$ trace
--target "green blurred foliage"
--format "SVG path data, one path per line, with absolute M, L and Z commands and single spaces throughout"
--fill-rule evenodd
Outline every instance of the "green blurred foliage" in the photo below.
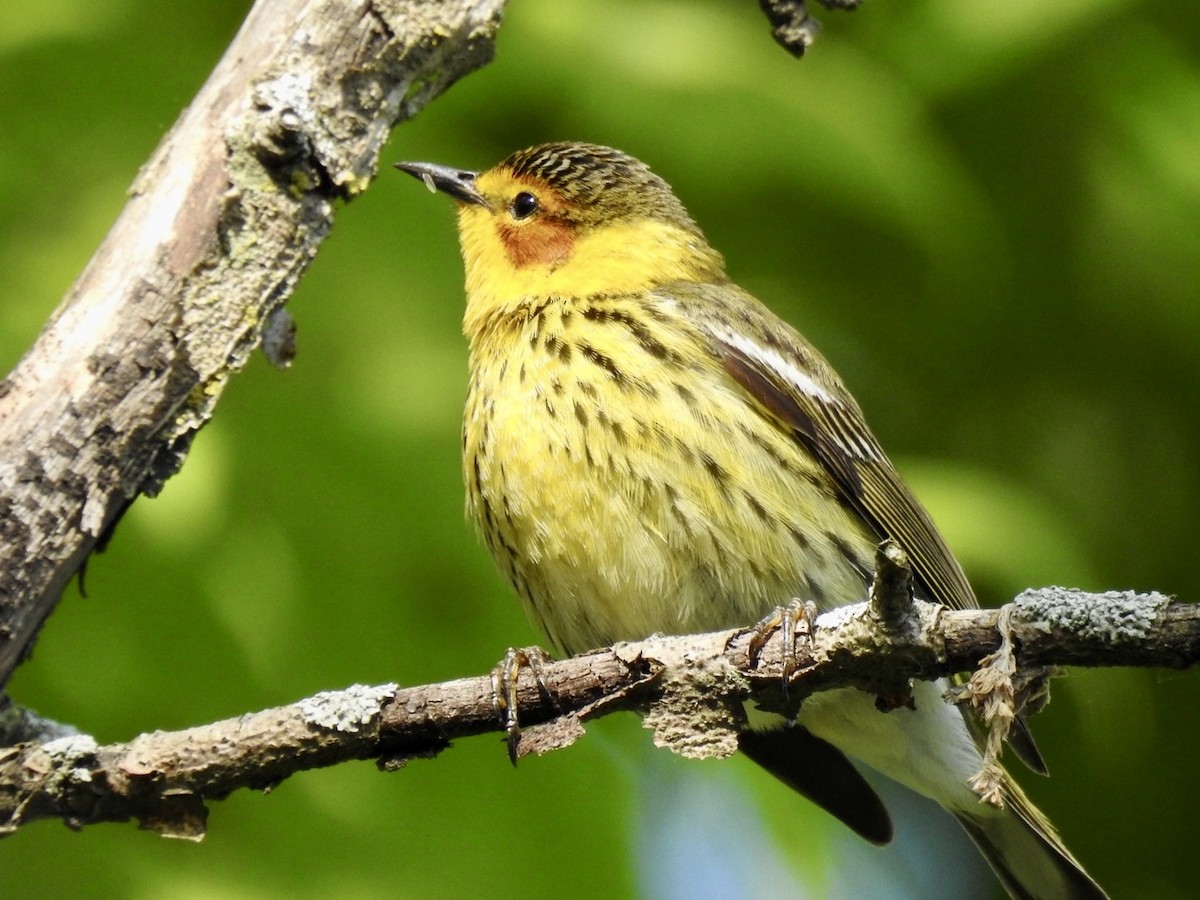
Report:
M 397 131 L 385 160 L 417 158 L 483 168 L 520 146 L 558 137 L 608 142 L 646 159 L 673 184 L 741 282 L 798 325 L 833 359 L 986 597 L 997 602 L 1030 585 L 1061 583 L 1095 589 L 1138 587 L 1200 598 L 1191 537 L 1200 524 L 1200 17 L 1168 0 L 877 0 L 852 16 L 824 12 L 825 32 L 806 60 L 796 62 L 773 45 L 755 3 L 524 0 L 510 8 L 496 60 Z M 300 327 L 298 362 L 284 375 L 257 358 L 232 383 L 184 469 L 157 499 L 137 502 L 107 552 L 90 563 L 86 600 L 73 584 L 11 688 L 17 700 L 109 740 L 226 717 L 354 682 L 427 682 L 484 671 L 509 647 L 538 641 L 461 516 L 457 424 L 465 380 L 459 267 L 450 206 L 387 170 L 372 191 L 340 211 L 336 230 L 289 305 Z M 0 844 L 0 882 L 11 897 L 686 896 L 701 861 L 708 896 L 732 884 L 710 871 L 728 854 L 747 894 L 850 896 L 863 868 L 887 866 L 936 881 L 885 880 L 894 895 L 966 897 L 981 877 L 970 849 L 918 810 L 912 848 L 882 852 L 852 844 L 838 827 L 740 763 L 695 765 L 657 755 L 632 716 L 598 723 L 576 748 L 510 768 L 497 740 L 465 741 L 439 759 L 383 776 L 367 763 L 295 777 L 268 796 L 243 792 L 213 806 L 210 837 L 195 847 L 112 824 L 74 834 L 52 823 L 29 828 Z M 248 4 L 222 0 L 165 7 L 142 0 L 46 0 L 0 22 L 0 367 L 14 365 L 104 234 L 139 166 L 217 61 Z M 1035 725 L 1055 778 L 1024 781 L 1095 875 L 1117 896 L 1186 897 L 1197 883 L 1191 858 L 1200 683 L 1192 673 L 1073 672 Z M 755 803 L 749 819 L 727 803 Z

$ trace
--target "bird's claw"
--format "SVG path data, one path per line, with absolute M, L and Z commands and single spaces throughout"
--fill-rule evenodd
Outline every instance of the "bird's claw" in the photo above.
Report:
M 502 661 L 493 668 L 491 675 L 494 706 L 506 730 L 506 740 L 509 758 L 515 767 L 518 759 L 521 730 L 518 709 L 518 679 L 522 668 L 528 668 L 533 674 L 539 689 L 544 695 L 549 696 L 549 692 L 543 676 L 542 664 L 551 661 L 551 657 L 538 646 L 522 648 L 509 648 Z
M 794 599 L 785 607 L 777 607 L 767 616 L 754 625 L 749 651 L 751 661 L 757 663 L 763 648 L 775 630 L 781 630 L 784 648 L 781 677 L 783 694 L 786 700 L 790 680 L 799 667 L 796 642 L 800 633 L 810 637 L 815 633 L 818 610 L 814 602 Z

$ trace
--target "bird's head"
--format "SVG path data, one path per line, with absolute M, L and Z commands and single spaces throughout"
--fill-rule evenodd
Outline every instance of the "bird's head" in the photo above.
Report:
M 724 280 L 723 262 L 666 183 L 644 164 L 618 150 L 584 143 L 551 143 L 520 151 L 482 173 L 425 163 L 399 163 L 395 166 L 458 200 L 460 237 L 466 271 L 468 332 L 473 320 L 506 314 L 551 297 L 581 297 L 642 292 L 670 282 Z

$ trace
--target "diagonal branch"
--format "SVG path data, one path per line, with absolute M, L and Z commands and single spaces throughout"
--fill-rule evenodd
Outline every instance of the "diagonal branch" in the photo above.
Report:
M 0 691 L 25 655 L 68 580 L 136 496 L 155 493 L 180 466 L 196 431 L 207 422 L 229 378 L 240 370 L 260 340 L 279 366 L 290 361 L 290 325 L 281 307 L 332 226 L 334 204 L 363 192 L 376 170 L 378 151 L 396 122 L 410 117 L 453 82 L 489 60 L 504 0 L 259 0 L 202 90 L 168 133 L 131 188 L 131 200 L 28 354 L 0 385 Z

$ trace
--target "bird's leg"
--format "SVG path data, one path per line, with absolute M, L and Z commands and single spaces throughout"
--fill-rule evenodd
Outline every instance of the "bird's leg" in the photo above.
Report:
M 781 631 L 784 646 L 782 668 L 782 690 L 785 701 L 787 699 L 789 683 L 799 666 L 796 645 L 798 635 L 803 634 L 811 639 L 815 631 L 818 610 L 815 603 L 794 598 L 786 607 L 778 607 L 752 627 L 753 634 L 748 650 L 751 661 L 757 663 L 762 650 L 772 634 L 777 630 Z
M 509 648 L 502 661 L 493 668 L 491 675 L 494 706 L 506 730 L 508 752 L 511 762 L 516 766 L 521 732 L 518 709 L 518 679 L 522 668 L 528 668 L 533 674 L 539 689 L 545 696 L 551 697 L 543 675 L 542 664 L 551 661 L 551 657 L 540 647 L 533 646 L 524 648 Z

